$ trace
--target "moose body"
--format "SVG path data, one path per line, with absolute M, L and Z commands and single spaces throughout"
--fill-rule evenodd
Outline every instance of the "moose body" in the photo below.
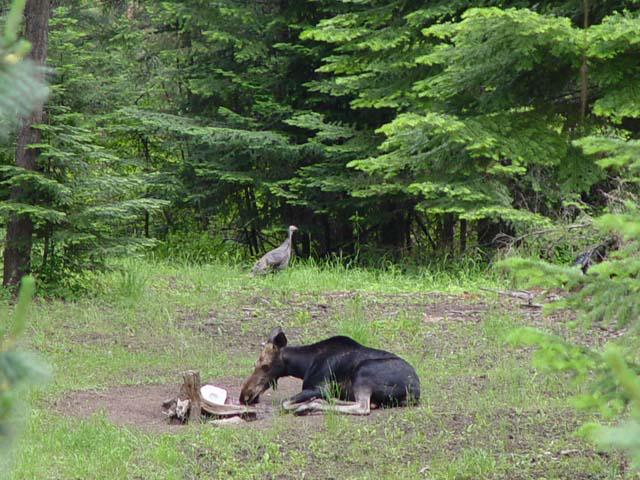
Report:
M 420 400 L 420 382 L 414 368 L 404 360 L 396 355 L 386 351 L 366 347 L 348 337 L 337 336 L 306 346 L 287 346 L 287 339 L 281 329 L 277 328 L 271 334 L 261 353 L 253 373 L 244 383 L 241 392 L 240 401 L 248 404 L 257 402 L 261 393 L 276 383 L 278 378 L 291 376 L 303 379 L 302 391 L 283 403 L 283 407 L 298 414 L 328 410 L 351 414 L 368 414 L 372 405 L 389 406 L 399 406 Z

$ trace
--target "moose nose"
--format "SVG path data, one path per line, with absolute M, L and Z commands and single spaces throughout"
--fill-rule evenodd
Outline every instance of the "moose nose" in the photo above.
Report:
M 248 405 L 253 404 L 257 402 L 258 395 L 248 394 L 250 393 L 241 392 L 239 399 L 240 403 Z

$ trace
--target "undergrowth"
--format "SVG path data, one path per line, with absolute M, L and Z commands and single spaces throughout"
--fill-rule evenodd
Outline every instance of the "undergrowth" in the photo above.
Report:
M 576 387 L 560 375 L 540 376 L 530 365 L 529 351 L 505 345 L 506 333 L 527 323 L 520 310 L 480 291 L 480 287 L 505 288 L 499 276 L 468 266 L 453 273 L 433 268 L 406 271 L 393 267 L 382 271 L 334 263 L 294 262 L 287 271 L 263 277 L 250 277 L 250 263 L 184 264 L 145 259 L 130 259 L 112 264 L 108 272 L 97 274 L 86 295 L 71 301 L 37 300 L 27 346 L 46 357 L 55 373 L 48 391 L 33 393 L 35 407 L 19 448 L 11 480 L 42 479 L 144 479 L 292 478 L 377 478 L 441 479 L 634 478 L 617 456 L 598 456 L 592 446 L 572 434 L 582 422 L 568 405 Z M 114 425 L 103 411 L 86 418 L 76 418 L 73 412 L 62 412 L 55 405 L 78 390 L 109 397 L 111 387 L 178 383 L 182 370 L 197 369 L 205 379 L 224 378 L 239 383 L 252 369 L 264 338 L 274 325 L 281 325 L 294 345 L 344 333 L 367 345 L 395 352 L 415 366 L 422 383 L 421 405 L 375 412 L 369 418 L 343 417 L 332 413 L 323 418 L 301 418 L 278 413 L 268 422 L 241 427 L 186 427 L 175 434 Z M 465 307 L 480 313 L 465 317 Z M 154 411 L 164 398 L 146 407 Z

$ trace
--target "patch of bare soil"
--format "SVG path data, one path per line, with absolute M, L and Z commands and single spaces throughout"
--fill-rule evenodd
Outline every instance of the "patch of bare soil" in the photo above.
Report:
M 179 392 L 180 384 L 120 386 L 100 391 L 93 390 L 69 392 L 55 402 L 55 411 L 63 415 L 83 418 L 87 418 L 96 413 L 103 413 L 109 421 L 117 425 L 137 428 L 154 433 L 178 432 L 183 426 L 169 424 L 162 412 L 161 405 L 164 400 L 174 397 Z M 258 406 L 260 413 L 257 420 L 250 422 L 244 422 L 236 425 L 255 425 L 271 418 L 277 413 L 280 403 L 285 399 L 299 392 L 301 388 L 301 381 L 292 377 L 279 379 L 277 391 L 269 390 L 262 395 Z M 206 382 L 226 389 L 231 399 L 237 400 L 243 379 L 238 378 L 211 379 Z

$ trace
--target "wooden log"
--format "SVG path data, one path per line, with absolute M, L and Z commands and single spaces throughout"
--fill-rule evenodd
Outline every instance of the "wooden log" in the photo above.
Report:
M 223 417 L 253 415 L 257 414 L 258 410 L 254 407 L 242 405 L 222 405 L 214 404 L 202 399 L 201 404 L 202 410 L 212 415 Z
M 244 420 L 240 417 L 236 416 L 234 417 L 225 418 L 219 419 L 209 420 L 207 423 L 212 425 L 221 426 L 240 424 L 244 423 Z

